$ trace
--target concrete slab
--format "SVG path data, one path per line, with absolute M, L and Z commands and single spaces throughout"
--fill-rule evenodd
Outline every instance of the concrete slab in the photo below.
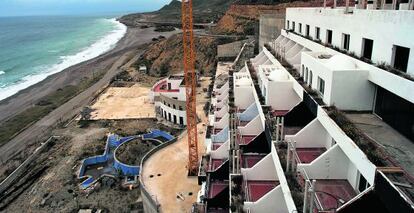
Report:
M 196 202 L 198 191 L 202 188 L 198 184 L 198 177 L 187 177 L 188 172 L 187 168 L 188 160 L 188 151 L 187 134 L 185 132 L 179 136 L 177 142 L 159 151 L 153 155 L 146 161 L 141 174 L 143 182 L 151 195 L 153 195 L 159 204 L 160 204 L 161 212 L 167 213 L 188 212 L 191 210 L 192 204 Z M 202 92 L 202 88 L 207 88 L 211 80 L 201 81 L 202 86 L 197 93 L 197 113 L 202 122 L 198 124 L 198 129 L 199 135 L 198 140 L 199 158 L 205 153 L 204 143 L 205 135 L 205 126 L 208 122 L 208 118 L 204 115 L 203 107 L 207 100 L 204 93 Z
M 90 107 L 94 110 L 91 114 L 91 120 L 114 119 L 127 119 L 150 118 L 155 118 L 155 110 L 154 105 L 150 102 L 149 97 L 150 87 L 145 87 L 139 84 L 136 84 L 130 87 L 109 87 L 104 93 L 100 95 L 97 101 Z
M 371 114 L 347 113 L 346 116 L 359 128 L 375 141 L 379 144 L 383 146 L 388 153 L 409 173 L 414 176 L 414 142 L 402 135 L 375 115 Z

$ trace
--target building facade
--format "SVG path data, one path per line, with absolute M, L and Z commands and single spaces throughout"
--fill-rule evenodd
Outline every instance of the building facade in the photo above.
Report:
M 150 100 L 154 103 L 156 110 L 157 116 L 171 123 L 176 125 L 185 126 L 187 122 L 186 119 L 186 101 L 185 86 L 183 80 L 184 79 L 182 75 L 172 75 L 167 78 L 161 80 L 156 83 L 151 90 L 150 95 Z
M 414 15 L 413 11 L 377 10 L 334 8 L 288 8 L 286 16 L 286 28 L 282 30 L 280 36 L 265 44 L 259 54 L 244 62 L 244 67 L 228 69 L 228 81 L 215 85 L 206 138 L 206 153 L 200 162 L 199 183 L 203 186 L 198 195 L 198 202 L 194 205 L 193 212 L 239 212 L 258 213 L 275 212 L 279 213 L 302 212 L 357 212 L 361 210 L 373 212 L 414 212 L 413 191 L 405 187 L 414 184 L 412 174 L 388 157 L 377 156 L 379 148 L 364 136 L 355 135 L 340 118 L 341 110 L 378 115 L 404 137 L 412 140 L 414 128 L 414 81 L 409 77 L 413 72 L 411 57 L 404 54 L 408 51 L 399 52 L 401 47 L 413 49 L 414 40 L 406 32 L 411 32 Z M 395 74 L 371 63 L 385 60 L 390 66 L 400 71 Z M 391 27 L 391 22 L 397 20 L 400 25 Z M 412 2 L 399 8 L 411 8 Z M 380 29 L 379 22 L 384 22 L 384 29 Z M 242 63 L 237 58 L 234 64 Z M 369 24 L 350 24 L 365 22 Z M 379 35 L 373 35 L 376 30 Z

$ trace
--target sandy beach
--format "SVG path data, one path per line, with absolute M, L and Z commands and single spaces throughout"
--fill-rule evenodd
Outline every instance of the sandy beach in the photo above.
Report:
M 144 29 L 128 27 L 126 35 L 119 41 L 114 49 L 96 58 L 73 66 L 60 72 L 50 76 L 46 79 L 4 100 L 0 101 L 0 124 L 36 104 L 44 97 L 68 85 L 77 85 L 81 82 L 83 78 L 89 77 L 100 71 L 105 73 L 102 78 L 93 85 L 66 103 L 57 108 L 46 116 L 15 136 L 12 140 L 0 147 L 0 162 L 4 163 L 28 146 L 36 142 L 40 142 L 45 139 L 53 126 L 59 121 L 69 119 L 78 113 L 84 106 L 88 105 L 99 91 L 106 86 L 115 75 L 121 71 L 123 67 L 131 64 L 145 49 L 146 45 L 155 37 L 162 35 L 168 37 L 177 32 L 167 32 L 165 33 L 155 32 L 153 28 L 148 28 Z

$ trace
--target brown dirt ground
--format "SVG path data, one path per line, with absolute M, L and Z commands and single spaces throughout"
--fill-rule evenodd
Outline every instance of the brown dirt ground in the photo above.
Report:
M 145 185 L 148 189 L 150 194 L 155 195 L 157 200 L 161 205 L 162 212 L 170 213 L 183 212 L 188 212 L 192 205 L 196 200 L 197 194 L 200 189 L 198 182 L 197 177 L 187 177 L 188 172 L 187 168 L 188 160 L 188 153 L 187 134 L 183 133 L 178 138 L 177 142 L 155 153 L 147 162 L 144 166 L 142 176 Z M 205 124 L 209 122 L 203 111 L 203 106 L 208 100 L 203 92 L 203 88 L 207 88 L 210 82 L 210 78 L 201 78 L 201 86 L 198 90 L 197 95 L 197 109 L 198 115 L 201 121 L 198 125 L 199 136 L 198 141 L 199 157 L 205 152 L 204 144 L 205 134 Z M 177 198 L 177 194 L 181 194 L 184 200 Z

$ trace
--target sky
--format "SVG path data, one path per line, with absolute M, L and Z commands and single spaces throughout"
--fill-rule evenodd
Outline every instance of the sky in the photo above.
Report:
M 89 14 L 93 15 L 96 14 L 115 13 L 142 12 L 153 11 L 158 9 L 172 0 L 0 0 L 0 16 L 20 16 L 43 15 L 68 15 Z

